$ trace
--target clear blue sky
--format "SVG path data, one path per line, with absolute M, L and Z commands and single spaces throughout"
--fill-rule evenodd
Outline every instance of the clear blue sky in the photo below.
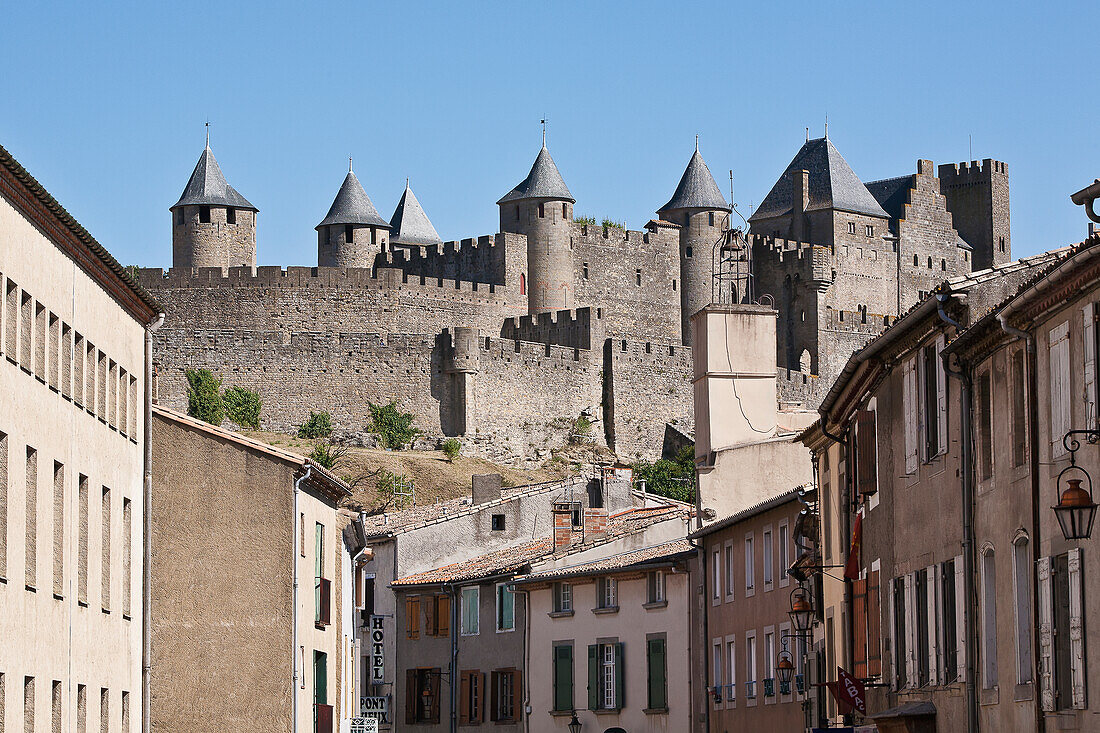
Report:
M 496 200 L 525 176 L 540 144 L 539 118 L 549 117 L 550 148 L 577 201 L 576 213 L 615 218 L 639 229 L 670 196 L 700 134 L 703 155 L 724 191 L 733 168 L 739 205 L 759 202 L 802 143 L 807 125 L 819 137 L 827 113 L 831 138 L 864 181 L 914 172 L 918 157 L 945 162 L 966 160 L 970 134 L 975 158 L 992 157 L 1009 162 L 1014 252 L 1018 257 L 1083 239 L 1087 220 L 1067 196 L 1100 175 L 1100 120 L 1094 61 L 1100 12 L 1096 3 L 817 2 L 697 3 L 527 2 L 482 3 L 238 3 L 6 3 L 0 34 L 0 140 L 123 264 L 170 265 L 170 213 L 203 147 L 203 123 L 210 118 L 213 149 L 230 183 L 260 209 L 258 255 L 260 264 L 316 264 L 316 224 L 323 218 L 353 154 L 357 174 L 384 218 L 392 213 L 407 177 L 444 240 L 493 233 L 497 227 Z

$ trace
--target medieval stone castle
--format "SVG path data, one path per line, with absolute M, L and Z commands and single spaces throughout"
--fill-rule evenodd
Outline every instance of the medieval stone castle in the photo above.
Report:
M 749 232 L 731 231 L 731 209 L 697 149 L 671 197 L 641 232 L 574 221 L 574 199 L 544 143 L 525 179 L 500 199 L 498 234 L 444 243 L 408 185 L 390 221 L 383 219 L 350 169 L 318 230 L 317 267 L 256 267 L 256 207 L 227 183 L 208 145 L 179 199 L 172 207 L 173 267 L 141 270 L 140 280 L 166 307 L 167 318 L 154 343 L 160 401 L 177 408 L 186 406 L 185 368 L 209 368 L 226 381 L 261 393 L 265 429 L 292 430 L 314 410 L 328 410 L 339 428 L 356 431 L 369 421 L 367 402 L 398 401 L 428 436 L 459 436 L 470 451 L 507 461 L 537 458 L 567 439 L 582 414 L 594 424 L 593 436 L 624 458 L 655 457 L 693 431 L 690 315 L 712 300 L 715 264 L 722 256 L 752 267 L 754 290 L 722 296 L 771 303 L 778 311 L 779 401 L 813 409 L 849 354 L 945 279 L 1007 262 L 1011 257 L 1007 165 L 991 160 L 938 167 L 921 159 L 914 174 L 864 184 L 828 138 L 807 140 L 751 217 Z

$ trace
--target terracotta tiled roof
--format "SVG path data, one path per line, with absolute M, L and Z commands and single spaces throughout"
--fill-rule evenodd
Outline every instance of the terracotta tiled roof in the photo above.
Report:
M 625 569 L 640 565 L 651 565 L 665 562 L 682 557 L 694 555 L 697 551 L 694 545 L 687 539 L 680 539 L 568 567 L 554 569 L 528 575 L 521 579 L 521 582 L 535 582 L 561 578 L 596 574 Z
M 516 573 L 535 560 L 555 555 L 552 537 L 545 537 L 527 543 L 500 550 L 400 578 L 392 583 L 395 588 L 463 582 Z M 690 510 L 681 506 L 662 506 L 630 509 L 610 517 L 607 526 L 607 533 L 598 539 L 571 546 L 560 554 L 568 555 L 591 548 L 640 531 L 655 524 L 680 517 L 686 518 L 690 516 Z
M 797 502 L 799 493 L 804 490 L 808 494 L 817 489 L 812 483 L 802 485 L 772 498 L 765 500 L 743 510 L 711 523 L 690 533 L 688 537 L 692 539 L 701 537 L 730 526 L 782 505 L 792 502 Z

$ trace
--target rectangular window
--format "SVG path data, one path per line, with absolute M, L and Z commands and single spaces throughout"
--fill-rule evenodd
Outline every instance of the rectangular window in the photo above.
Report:
M 62 683 L 57 680 L 53 680 L 51 687 L 51 729 L 52 733 L 61 733 L 62 729 Z
M 64 467 L 61 463 L 54 461 L 53 488 L 53 525 L 52 529 L 53 543 L 53 594 L 57 597 L 63 596 L 64 582 L 64 518 L 65 500 Z
M 60 386 L 60 322 L 57 316 L 50 312 L 48 316 L 49 328 L 48 334 L 49 340 L 47 362 L 47 380 L 51 388 L 58 390 Z
M 89 542 L 89 528 L 90 518 L 88 477 L 81 474 L 78 481 L 78 546 L 77 550 L 78 574 L 78 603 L 86 607 L 88 603 Z
M 1013 545 L 1013 558 L 1015 605 L 1017 668 L 1017 684 L 1031 683 L 1033 679 L 1032 664 L 1030 610 L 1031 609 L 1030 588 L 1031 566 L 1029 548 L 1029 544 L 1026 538 L 1020 538 Z
M 30 374 L 32 368 L 32 346 L 33 324 L 33 300 L 24 290 L 21 294 L 20 307 L 20 336 L 19 360 L 20 366 Z
M 756 639 L 755 634 L 746 635 L 746 698 L 752 700 L 756 698 Z
M 723 683 L 723 673 L 722 646 L 721 641 L 714 641 L 712 651 L 712 663 L 713 667 L 712 674 L 712 684 L 716 693 L 716 697 L 720 698 L 720 692 L 724 686 Z
M 544 204 L 539 202 L 538 207 L 538 214 L 539 218 L 544 218 Z
M 32 589 L 37 588 L 36 570 L 37 566 L 36 558 L 37 552 L 37 450 L 28 446 L 26 450 L 26 463 L 25 504 L 26 513 L 25 528 L 25 583 L 27 587 Z
M 226 209 L 226 216 L 227 224 L 235 225 L 237 223 L 236 218 L 236 209 L 230 207 Z
M 997 686 L 998 682 L 996 615 L 997 596 L 996 592 L 995 557 L 992 549 L 988 549 L 981 557 L 981 571 L 982 593 L 981 601 L 982 617 L 981 631 L 982 645 L 982 681 L 984 689 L 991 689 Z
M 8 278 L 6 285 L 5 341 L 5 350 L 8 357 L 13 362 L 17 361 L 18 340 L 19 296 L 18 286 Z
M 617 608 L 617 581 L 613 578 L 601 578 L 597 580 L 598 602 L 598 608 L 603 609 L 612 609 Z
M 558 711 L 569 711 L 574 709 L 574 695 L 573 686 L 574 676 L 573 643 L 562 643 L 554 646 L 553 657 L 554 676 L 553 681 L 553 710 Z
M 770 589 L 773 583 L 773 556 L 772 533 L 769 529 L 763 532 L 762 539 L 763 581 L 766 590 Z
M 74 344 L 72 357 L 73 365 L 72 392 L 74 401 L 79 405 L 83 406 L 85 403 L 85 356 L 86 350 L 84 337 L 80 334 L 76 334 Z
M 1064 435 L 1069 431 L 1072 420 L 1071 409 L 1071 391 L 1069 350 L 1070 352 L 1068 321 L 1052 328 L 1049 334 L 1049 349 L 1051 424 L 1050 436 L 1052 457 L 1059 457 L 1066 452 L 1063 442 Z
M 76 709 L 76 733 L 87 733 L 87 690 L 86 685 L 82 684 L 77 684 Z M 0 714 L 2 714 L 2 706 L 0 706 Z
M 734 563 L 733 554 L 733 545 L 729 544 L 724 547 L 726 575 L 726 594 L 727 598 L 732 598 L 735 593 Z
M 867 600 L 867 580 L 863 578 L 858 578 L 852 581 L 852 618 L 853 648 L 854 654 L 852 671 L 857 678 L 867 678 L 868 633 L 869 612 Z
M 872 410 L 859 410 L 857 414 L 856 427 L 856 464 L 855 469 L 858 492 L 864 496 L 874 495 L 878 491 L 877 468 L 877 435 L 876 412 Z
M 127 733 L 130 729 L 130 696 L 128 691 L 123 691 L 121 694 L 121 707 L 122 729 L 123 733 Z
M 917 470 L 918 462 L 918 422 L 919 418 L 917 403 L 918 394 L 917 385 L 917 372 L 915 361 L 911 359 L 905 362 L 903 369 L 903 389 L 904 420 L 905 470 L 906 474 L 912 474 Z
M 572 594 L 572 584 L 565 582 L 554 583 L 554 611 L 557 613 L 566 613 L 573 611 Z
M 601 708 L 606 709 L 617 709 L 616 690 L 616 644 L 601 644 L 603 650 L 601 667 L 602 695 Z
M 647 689 L 648 695 L 647 706 L 648 710 L 662 710 L 668 708 L 667 691 L 666 640 L 662 637 L 647 639 Z
M 785 587 L 788 583 L 788 571 L 790 563 L 789 552 L 789 525 L 785 522 L 779 525 L 778 530 L 778 554 L 780 585 Z
M 636 286 L 641 286 L 641 270 L 637 268 L 636 273 Z
M 200 223 L 211 223 L 211 211 L 210 207 L 205 205 L 199 207 L 199 219 Z
M 658 570 L 647 573 L 647 595 L 648 603 L 652 604 L 665 602 L 665 576 L 663 570 Z
M 406 713 L 405 722 L 410 724 L 415 723 L 439 723 L 439 697 L 441 672 L 440 668 L 419 668 L 406 670 Z
M 865 233 L 867 237 L 874 237 L 874 229 L 873 225 L 865 225 Z
M 124 617 L 129 618 L 132 610 L 131 603 L 132 588 L 131 584 L 132 560 L 131 556 L 132 550 L 132 511 L 130 499 L 123 497 L 122 524 L 122 612 Z
M 36 301 L 35 305 L 34 360 L 34 374 L 42 381 L 46 381 L 47 329 L 47 314 L 45 308 Z
M 326 625 L 330 622 L 330 581 L 324 577 L 325 540 L 324 535 L 324 525 L 318 521 L 315 526 L 314 558 L 315 574 L 314 578 L 315 600 L 315 624 L 320 627 Z
M 775 657 L 774 632 L 766 632 L 764 636 L 764 678 L 765 688 L 764 693 L 766 697 L 770 697 L 774 696 L 774 669 Z
M 737 664 L 735 639 L 731 639 L 726 642 L 726 651 L 728 682 L 726 689 L 726 699 L 733 702 L 736 698 L 736 668 Z
M 1027 457 L 1027 444 L 1025 386 L 1024 353 L 1022 349 L 1013 352 L 1011 359 L 1012 389 L 1012 428 L 1013 450 L 1013 466 L 1018 467 L 1024 465 Z
M 880 629 L 881 625 L 880 616 L 881 612 L 880 595 L 880 570 L 872 570 L 868 575 L 866 587 L 867 599 L 867 620 L 866 624 L 867 634 L 866 654 L 868 676 L 880 678 L 882 674 L 881 647 Z
M 848 231 L 851 235 L 856 233 L 856 226 L 855 222 L 848 222 Z
M 484 685 L 485 675 L 477 670 L 465 670 L 461 672 L 459 696 L 459 725 L 480 724 L 484 718 Z
M 466 587 L 461 589 L 461 634 L 465 636 L 476 635 L 479 633 L 479 606 L 480 602 L 479 587 L 478 586 Z
M 100 703 L 100 729 L 101 733 L 109 733 L 109 720 L 110 716 L 109 699 L 109 692 L 107 688 L 101 688 Z
M 943 625 L 943 659 L 944 683 L 949 684 L 957 680 L 959 667 L 957 621 L 958 609 L 956 599 L 956 573 L 954 560 L 949 560 L 941 564 L 941 617 Z
M 754 591 L 754 569 L 755 565 L 754 558 L 754 538 L 750 536 L 745 539 L 745 585 L 747 593 Z
M 978 383 L 978 417 L 979 421 L 978 430 L 980 477 L 984 480 L 991 479 L 993 458 L 992 452 L 993 432 L 991 382 L 990 372 L 986 371 L 979 376 Z
M 712 598 L 717 601 L 721 595 L 721 557 L 719 549 L 715 548 L 712 554 Z M 727 593 L 731 590 L 727 585 Z
M 492 692 L 491 719 L 496 722 L 514 722 L 518 719 L 517 714 L 517 699 L 518 683 L 520 674 L 518 670 L 512 669 L 504 669 L 492 671 Z
M 31 676 L 24 676 L 24 729 L 25 733 L 33 733 L 35 726 L 35 678 Z
M 582 276 L 586 281 L 589 277 L 589 266 L 587 262 L 582 263 Z
M 420 627 L 420 603 L 419 596 L 406 597 L 405 610 L 405 614 L 406 634 L 408 639 L 418 639 Z
M 513 591 L 506 582 L 496 585 L 497 621 L 497 631 L 512 631 L 515 627 L 515 595 Z
M 939 423 L 938 415 L 939 409 L 938 392 L 939 388 L 938 369 L 938 360 L 935 344 L 929 344 L 921 350 L 922 361 L 921 380 L 923 389 L 922 400 L 923 446 L 925 459 L 929 460 L 938 454 L 940 442 L 938 433 Z
M 110 611 L 111 573 L 111 512 L 110 489 L 103 485 L 101 500 L 101 606 L 104 611 Z
M 929 684 L 930 678 L 929 660 L 930 640 L 930 632 L 935 632 L 930 627 L 930 622 L 928 612 L 928 602 L 929 584 L 926 570 L 920 570 L 915 575 L 915 582 L 916 638 L 917 642 L 916 649 L 917 687 Z
M 907 608 L 904 577 L 893 578 L 894 656 L 894 664 L 895 684 L 897 689 L 905 689 L 908 685 L 907 663 L 908 665 L 907 647 L 908 631 L 906 621 Z

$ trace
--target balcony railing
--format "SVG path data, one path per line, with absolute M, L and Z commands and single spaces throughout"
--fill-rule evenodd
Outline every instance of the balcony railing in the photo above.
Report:
M 764 694 L 765 697 L 773 697 L 775 693 L 774 690 L 774 678 L 766 678 L 763 680 Z
M 799 674 L 794 677 L 796 691 L 801 694 L 805 692 L 805 680 L 804 675 Z
M 729 683 L 731 684 L 725 685 L 726 689 L 726 701 L 734 701 L 736 698 L 736 683 Z
M 332 705 L 315 703 L 314 708 L 315 725 L 314 726 L 314 733 L 334 733 L 333 719 L 334 717 L 334 708 Z
M 324 578 L 317 578 L 315 586 L 316 614 L 315 622 L 317 627 L 322 627 L 330 625 L 331 621 L 331 581 Z
M 746 695 L 747 699 L 756 699 L 756 681 L 748 681 L 745 683 L 746 687 Z

